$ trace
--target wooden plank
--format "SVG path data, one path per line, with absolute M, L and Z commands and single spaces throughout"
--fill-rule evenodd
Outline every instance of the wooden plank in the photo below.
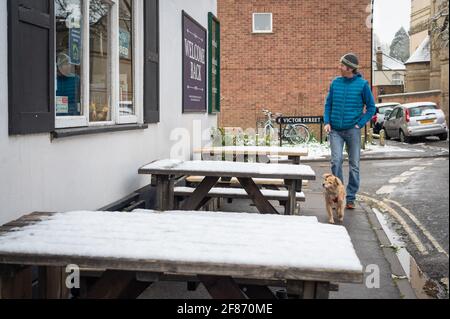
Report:
M 248 194 L 250 198 L 256 206 L 259 212 L 263 214 L 279 214 L 276 210 L 270 203 L 262 194 L 260 190 L 251 178 L 238 178 L 239 181 Z
M 157 187 L 156 193 L 156 209 L 160 211 L 165 211 L 173 209 L 174 205 L 173 186 L 173 182 L 168 175 L 156 175 Z
M 316 283 L 311 281 L 305 281 L 304 284 L 304 288 L 303 299 L 315 299 L 316 294 L 315 290 L 316 286 Z
M 285 182 L 284 179 L 280 179 L 260 178 L 253 178 L 254 182 L 259 186 L 274 186 L 281 187 L 285 186 Z M 233 177 L 231 180 L 228 180 L 220 179 L 217 184 L 219 185 L 236 186 L 241 187 L 240 183 L 239 183 L 238 179 Z M 190 184 L 197 184 L 201 182 L 204 178 L 204 176 L 190 176 L 186 178 L 186 182 Z M 306 186 L 308 182 L 309 181 L 303 181 L 303 185 Z
M 103 211 L 109 211 L 114 212 L 121 211 L 128 206 L 133 202 L 138 201 L 140 197 L 140 194 L 136 192 L 136 193 L 131 194 L 122 199 L 119 200 L 111 204 L 100 209 L 98 210 Z
M 276 299 L 276 297 L 272 292 L 267 286 L 253 285 L 239 285 L 241 290 L 246 294 L 249 299 Z
M 147 260 L 123 259 L 100 257 L 55 256 L 45 255 L 33 255 L 4 253 L 0 252 L 0 264 L 14 264 L 44 266 L 60 266 L 64 267 L 70 264 L 75 264 L 82 268 L 92 268 L 118 270 L 137 271 L 166 273 L 199 274 L 225 276 L 231 276 L 235 278 L 241 278 L 275 280 L 293 280 L 320 281 L 342 283 L 363 283 L 363 275 L 362 271 L 328 270 L 309 268 L 283 267 L 284 268 L 258 265 L 226 264 L 195 262 L 188 262 L 161 260 Z
M 48 218 L 53 215 L 55 214 L 53 213 L 34 212 L 30 214 L 22 216 L 22 217 L 16 220 L 6 223 L 1 227 L 18 228 L 25 227 L 30 225 L 37 224 L 36 223 Z
M 146 204 L 145 200 L 141 200 L 133 203 L 123 209 L 124 212 L 131 212 L 136 209 L 144 209 L 146 208 Z
M 219 177 L 206 177 L 200 184 L 192 195 L 192 196 L 188 198 L 182 206 L 182 210 L 197 210 L 203 205 L 201 205 L 204 199 L 208 197 L 208 193 L 215 185 L 219 179 Z
M 297 205 L 297 195 L 296 197 L 297 191 L 298 180 L 286 180 L 286 182 L 288 189 L 288 199 L 286 204 L 285 213 L 285 214 L 290 215 L 294 215 Z
M 70 295 L 70 291 L 66 285 L 66 275 L 64 267 L 47 267 L 43 266 L 38 268 L 38 276 L 39 298 L 42 299 L 68 299 Z
M 208 197 L 217 198 L 224 198 L 245 199 L 249 198 L 249 197 L 246 191 L 242 189 L 230 188 L 220 188 L 214 187 L 208 192 Z M 288 194 L 286 191 L 272 190 L 261 190 L 262 195 L 268 200 L 288 201 Z M 174 197 L 190 197 L 194 192 L 196 188 L 176 187 L 174 189 Z M 303 193 L 296 193 L 296 201 L 305 201 L 306 199 Z
M 296 280 L 289 280 L 288 282 L 287 280 L 286 288 L 288 296 L 288 298 L 303 299 L 304 293 L 304 281 Z
M 244 294 L 242 292 L 239 287 L 236 283 L 231 277 L 211 276 L 200 275 L 199 278 L 213 299 L 246 299 Z
M 1 266 L 0 273 L 0 299 L 32 299 L 32 271 L 31 267 L 7 266 Z
M 300 165 L 300 156 L 294 155 L 289 155 L 288 158 L 288 160 L 292 161 L 292 164 L 296 165 Z
M 196 283 L 199 283 L 200 281 L 197 276 L 190 274 L 176 274 L 172 273 L 158 274 L 157 278 L 155 274 L 145 272 L 137 272 L 136 277 L 139 281 L 151 282 L 162 281 L 160 282 L 168 281 Z M 282 280 L 271 280 L 259 279 L 243 278 L 239 278 L 233 277 L 234 281 L 239 285 L 247 286 L 248 285 L 267 286 L 282 287 L 286 285 L 286 282 Z
M 318 299 L 329 299 L 329 293 L 331 288 L 330 287 L 330 283 L 326 282 L 317 282 L 316 285 L 316 293 L 315 298 Z

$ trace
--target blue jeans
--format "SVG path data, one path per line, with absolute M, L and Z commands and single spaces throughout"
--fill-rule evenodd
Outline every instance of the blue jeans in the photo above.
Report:
M 344 148 L 344 144 L 348 145 L 349 165 L 349 181 L 347 187 L 347 203 L 354 203 L 356 199 L 356 195 L 359 190 L 360 184 L 360 165 L 361 143 L 361 129 L 354 128 L 352 129 L 344 130 L 340 131 L 332 130 L 330 134 L 331 154 L 331 159 L 332 173 L 339 178 L 344 184 L 343 173 L 343 162 L 344 158 L 343 154 Z

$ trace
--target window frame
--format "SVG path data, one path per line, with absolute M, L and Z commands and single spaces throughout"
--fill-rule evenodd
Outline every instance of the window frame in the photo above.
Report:
M 271 12 L 257 12 L 252 14 L 252 33 L 257 34 L 268 34 L 273 33 L 273 13 Z M 255 27 L 255 23 L 256 19 L 255 19 L 257 15 L 270 15 L 270 30 L 257 30 Z
M 73 128 L 80 127 L 96 127 L 126 124 L 143 124 L 143 90 L 139 87 L 143 86 L 143 36 L 136 30 L 143 30 L 143 0 L 133 0 L 133 64 L 133 91 L 134 115 L 120 115 L 120 99 L 119 95 L 120 85 L 120 64 L 119 41 L 119 18 L 120 0 L 101 0 L 111 6 L 109 31 L 110 41 L 110 55 L 108 64 L 110 81 L 109 85 L 110 95 L 111 118 L 110 121 L 98 122 L 91 122 L 89 113 L 90 95 L 90 31 L 89 20 L 90 0 L 82 0 L 83 29 L 82 34 L 83 52 L 82 56 L 81 89 L 81 108 L 83 111 L 83 115 L 77 116 L 57 116 L 55 111 L 55 129 Z M 54 62 L 56 65 L 56 53 Z M 55 72 L 55 82 L 56 80 L 56 70 Z

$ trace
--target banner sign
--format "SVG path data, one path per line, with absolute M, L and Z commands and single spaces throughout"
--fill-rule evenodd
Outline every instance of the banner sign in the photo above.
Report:
M 207 50 L 207 30 L 183 11 L 182 17 L 183 35 L 182 54 L 183 52 L 183 112 L 207 112 L 207 72 L 206 68 Z

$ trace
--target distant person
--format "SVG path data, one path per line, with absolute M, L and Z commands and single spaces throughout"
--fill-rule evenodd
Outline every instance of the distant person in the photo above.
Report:
M 73 68 L 70 57 L 64 53 L 60 53 L 57 58 L 57 85 L 56 96 L 62 98 L 66 99 L 67 104 L 67 108 L 59 106 L 59 111 L 57 107 L 57 116 L 77 116 L 81 115 L 80 96 L 80 77 L 72 72 Z
M 374 98 L 369 84 L 358 71 L 359 67 L 359 61 L 357 55 L 350 53 L 341 58 L 339 68 L 341 76 L 336 78 L 332 83 L 326 101 L 324 114 L 325 130 L 329 135 L 331 147 L 331 159 L 332 173 L 344 182 L 343 175 L 343 156 L 344 144 L 347 145 L 349 160 L 349 179 L 347 187 L 346 204 L 346 209 L 355 209 L 355 205 L 356 195 L 359 190 L 360 184 L 360 164 L 361 142 L 361 130 L 370 120 L 376 114 L 376 108 Z

